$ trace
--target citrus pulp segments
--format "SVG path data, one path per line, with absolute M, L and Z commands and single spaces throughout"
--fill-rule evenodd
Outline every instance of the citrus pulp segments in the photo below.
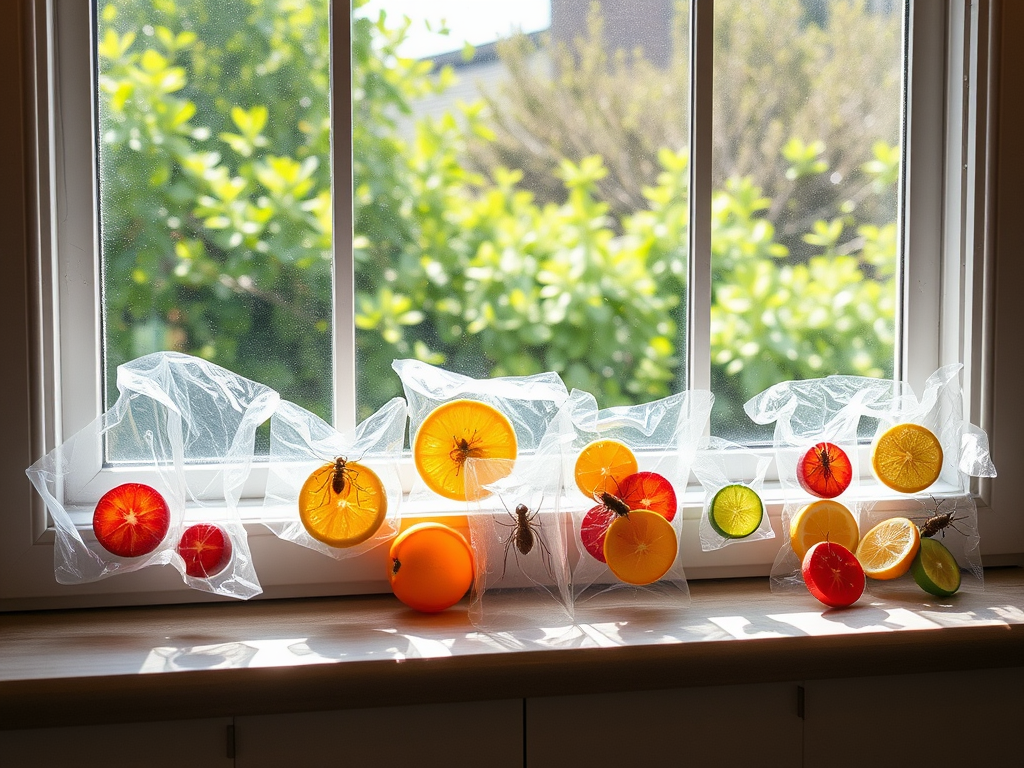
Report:
M 846 506 L 834 500 L 823 499 L 812 503 L 802 508 L 794 517 L 790 525 L 790 544 L 797 557 L 802 560 L 807 551 L 813 544 L 823 541 L 830 541 L 841 545 L 852 551 L 856 549 L 859 538 L 859 531 L 856 519 Z
M 154 551 L 166 536 L 170 526 L 170 510 L 164 497 L 153 487 L 140 483 L 124 483 L 106 492 L 99 500 L 94 511 L 92 524 L 97 540 L 103 548 L 115 555 L 123 557 L 138 557 Z
M 807 492 L 820 498 L 834 498 L 842 494 L 849 486 L 852 480 L 853 472 L 852 463 L 844 450 L 833 443 L 822 442 L 815 445 L 804 454 L 797 467 L 797 479 L 802 488 Z
M 917 493 L 926 489 L 939 478 L 943 461 L 943 452 L 939 440 L 931 430 L 917 424 L 903 423 L 891 427 L 879 437 L 872 450 L 872 468 L 879 481 L 894 490 L 904 493 Z
M 446 498 L 458 501 L 478 500 L 491 494 L 483 487 L 512 472 L 512 463 L 517 455 L 517 442 L 515 432 L 509 419 L 494 407 L 479 401 L 462 399 L 444 403 L 430 412 L 420 425 L 413 446 L 414 463 L 420 476 L 430 490 Z M 465 479 L 465 460 L 470 459 L 501 459 L 506 461 L 476 463 L 477 481 L 474 488 L 467 489 Z
M 611 523 L 605 536 L 604 549 L 605 560 L 612 573 L 623 582 L 638 585 L 645 585 L 658 581 L 669 571 L 676 557 L 678 546 L 676 534 L 671 524 L 660 513 L 644 510 L 635 510 L 626 515 L 619 516 Z
M 346 548 L 362 543 L 374 535 L 385 519 L 387 510 L 387 496 L 381 480 L 373 470 L 357 462 L 346 462 L 342 471 L 343 480 L 339 494 L 335 492 L 337 466 L 333 463 L 324 465 L 313 471 L 300 489 L 298 503 L 300 520 L 311 537 L 331 547 Z
M 940 542 L 930 538 L 922 538 L 920 544 L 920 548 L 911 566 L 912 575 L 916 582 L 924 591 L 939 597 L 948 597 L 958 591 L 961 585 L 961 573 L 960 568 L 953 554 Z
M 868 531 L 862 538 L 856 549 L 856 555 L 868 577 L 878 580 L 890 580 L 900 577 L 909 570 L 920 546 L 920 537 L 918 527 L 906 517 L 895 517 L 881 522 Z
M 731 484 L 720 489 L 713 498 L 708 512 L 709 522 L 714 530 L 720 535 L 727 538 L 745 538 L 757 530 L 763 518 L 764 510 L 762 500 L 754 490 L 742 484 Z
M 617 496 L 621 495 L 620 485 L 629 476 L 636 473 L 638 469 L 637 459 L 630 448 L 620 441 L 612 439 L 599 439 L 586 445 L 577 458 L 574 469 L 574 478 L 578 488 L 586 497 L 595 498 L 605 491 Z

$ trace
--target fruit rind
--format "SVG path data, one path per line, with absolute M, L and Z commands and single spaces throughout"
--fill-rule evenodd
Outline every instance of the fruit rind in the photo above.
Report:
M 395 596 L 408 607 L 423 613 L 436 613 L 447 609 L 461 600 L 472 585 L 475 566 L 473 551 L 467 539 L 458 531 L 442 523 L 428 521 L 412 525 L 395 538 L 389 550 L 388 573 L 389 583 Z M 450 589 L 450 593 L 440 600 L 426 600 L 406 581 L 401 578 L 402 568 L 406 568 L 405 575 L 409 574 L 408 567 L 419 567 L 421 578 L 429 579 L 436 570 L 443 570 L 444 561 L 425 562 L 422 551 L 414 561 L 408 558 L 402 559 L 403 548 L 409 540 L 415 537 L 431 534 L 444 537 L 455 545 L 455 552 L 465 559 L 467 577 L 462 583 L 446 578 L 447 574 L 440 578 L 440 582 Z
M 921 589 L 937 597 L 949 597 L 958 591 L 962 583 L 960 568 L 950 550 L 940 542 L 930 538 L 921 539 L 920 548 L 911 565 L 910 569 L 915 581 Z M 939 584 L 936 578 L 944 573 L 950 575 L 955 574 L 955 585 L 945 587 Z M 940 568 L 942 572 L 936 572 L 936 568 Z
M 708 520 L 713 530 L 721 536 L 731 539 L 738 539 L 745 538 L 751 535 L 760 527 L 764 513 L 764 504 L 759 495 L 751 487 L 741 484 L 731 484 L 723 487 L 717 491 L 708 508 Z M 729 530 L 719 521 L 716 512 L 716 507 L 724 504 L 736 495 L 745 497 L 744 501 L 750 503 L 756 502 L 759 511 L 754 520 L 753 515 L 745 528 Z M 724 514 L 727 510 L 719 510 Z

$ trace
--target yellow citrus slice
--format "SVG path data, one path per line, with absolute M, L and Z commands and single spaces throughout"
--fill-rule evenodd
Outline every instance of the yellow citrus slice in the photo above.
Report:
M 574 475 L 577 486 L 585 495 L 592 498 L 604 492 L 620 495 L 619 484 L 627 477 L 638 472 L 638 464 L 635 456 L 629 447 L 620 441 L 612 439 L 599 439 L 587 445 L 578 456 L 575 464 Z
M 906 517 L 894 517 L 878 524 L 866 533 L 857 547 L 855 553 L 867 576 L 879 580 L 888 580 L 898 578 L 909 570 L 920 547 L 920 539 L 918 527 Z
M 794 517 L 790 525 L 790 543 L 793 550 L 801 561 L 810 547 L 817 543 L 826 541 L 844 546 L 852 552 L 856 548 L 859 538 L 859 530 L 856 520 L 848 508 L 841 503 L 830 499 L 824 499 L 812 503 L 802 508 Z
M 460 501 L 481 499 L 491 494 L 483 486 L 509 474 L 517 454 L 517 442 L 515 432 L 509 419 L 494 407 L 479 401 L 462 399 L 448 402 L 434 409 L 422 422 L 415 438 L 413 449 L 414 463 L 420 475 L 431 490 L 446 498 Z M 496 462 L 478 462 L 476 482 L 473 488 L 466 488 L 465 461 L 471 459 L 504 459 Z
M 608 528 L 603 550 L 607 564 L 614 575 L 622 581 L 637 585 L 649 584 L 659 580 L 669 571 L 676 557 L 678 545 L 675 531 L 669 521 L 659 513 L 648 510 L 632 510 L 628 514 L 617 517 Z
M 385 518 L 387 510 L 387 495 L 376 472 L 357 462 L 340 459 L 334 463 L 327 464 L 315 470 L 306 480 L 299 492 L 298 503 L 300 519 L 310 536 L 332 547 L 345 548 L 354 546 L 368 539 L 379 529 Z
M 939 476 L 943 461 L 943 453 L 941 445 L 934 433 L 922 426 L 910 423 L 896 424 L 880 436 L 872 451 L 872 467 L 880 482 L 897 491 L 905 493 L 917 493 L 929 487 Z

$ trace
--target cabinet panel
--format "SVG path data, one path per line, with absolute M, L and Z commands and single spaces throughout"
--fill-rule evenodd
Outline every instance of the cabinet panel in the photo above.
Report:
M 590 768 L 620 768 L 631 765 L 688 766 L 733 768 L 738 765 L 792 767 L 801 766 L 802 722 L 797 713 L 797 686 L 793 684 L 765 684 L 529 699 L 526 710 L 527 765 L 531 768 L 565 768 L 578 765 Z
M 231 768 L 235 762 L 227 756 L 227 727 L 232 722 L 230 718 L 211 719 L 0 731 L 0 765 L 6 768 L 135 768 L 142 766 L 149 768 Z
M 523 768 L 523 708 L 522 699 L 511 700 L 348 710 L 236 718 L 236 768 L 278 768 L 291 765 L 313 768 L 321 766 L 403 766 L 458 768 L 462 766 L 486 766 L 490 768 Z
M 972 765 L 999 766 L 1024 766 L 1024 668 L 857 678 L 806 682 L 805 689 L 805 764 L 808 768 L 877 765 L 927 765 L 931 768 Z

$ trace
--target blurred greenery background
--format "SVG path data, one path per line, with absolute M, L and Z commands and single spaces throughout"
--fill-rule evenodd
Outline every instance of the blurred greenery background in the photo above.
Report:
M 391 360 L 410 356 L 476 376 L 521 375 L 554 369 L 571 386 L 592 391 L 602 406 L 648 401 L 685 387 L 685 333 L 689 205 L 687 11 L 676 7 L 670 35 L 675 54 L 666 65 L 607 45 L 601 5 L 593 4 L 584 27 L 570 41 L 521 34 L 497 44 L 501 85 L 429 114 L 416 106 L 453 90 L 466 67 L 400 56 L 411 22 L 381 13 L 360 13 L 353 18 L 353 129 L 358 420 L 401 391 Z M 106 361 L 110 389 L 116 365 L 156 349 L 194 353 L 277 389 L 286 397 L 330 419 L 332 304 L 328 8 L 326 0 L 118 0 L 99 7 L 100 160 Z M 865 0 L 757 0 L 716 0 L 715 33 L 711 359 L 715 433 L 744 437 L 742 402 L 778 381 L 840 373 L 890 377 L 893 369 L 897 260 L 897 187 L 900 166 L 901 14 Z

